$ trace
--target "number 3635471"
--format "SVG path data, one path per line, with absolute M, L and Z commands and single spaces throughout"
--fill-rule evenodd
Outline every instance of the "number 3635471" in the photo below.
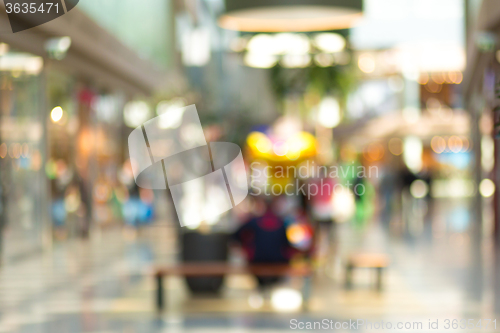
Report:
M 21 13 L 25 14 L 29 13 L 33 14 L 38 13 L 48 13 L 52 12 L 59 13 L 59 4 L 50 2 L 38 4 L 36 3 L 14 3 L 6 3 L 5 6 L 7 14 L 13 13 L 17 14 Z

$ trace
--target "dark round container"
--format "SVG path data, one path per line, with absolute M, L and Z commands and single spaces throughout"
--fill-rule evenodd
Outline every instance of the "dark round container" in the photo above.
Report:
M 182 262 L 206 262 L 215 261 L 220 262 L 227 261 L 228 255 L 228 248 L 229 234 L 217 233 L 203 234 L 196 232 L 183 233 Z M 186 281 L 190 290 L 195 293 L 216 293 L 220 291 L 223 283 L 223 277 L 187 277 Z

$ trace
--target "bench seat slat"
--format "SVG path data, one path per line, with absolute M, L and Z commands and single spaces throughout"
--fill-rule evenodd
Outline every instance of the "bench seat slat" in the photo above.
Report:
M 221 262 L 190 262 L 188 263 L 183 263 L 170 266 L 156 267 L 153 271 L 155 276 L 172 275 L 188 276 L 192 277 L 199 276 L 212 276 L 235 275 L 243 275 L 250 274 L 260 276 L 298 276 L 300 277 L 312 275 L 312 270 L 310 266 L 306 265 L 294 267 L 288 264 L 263 264 L 237 265 Z

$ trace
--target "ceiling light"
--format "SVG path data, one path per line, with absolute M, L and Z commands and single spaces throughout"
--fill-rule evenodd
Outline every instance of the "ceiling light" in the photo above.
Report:
M 344 37 L 339 34 L 333 33 L 322 33 L 315 36 L 314 39 L 316 46 L 324 52 L 333 53 L 342 51 L 346 45 L 346 41 Z
M 271 55 L 280 53 L 280 51 L 276 44 L 274 35 L 264 34 L 257 34 L 251 38 L 247 45 L 247 50 L 252 53 L 257 54 L 267 54 Z
M 310 65 L 311 59 L 310 55 L 306 54 L 302 55 L 298 54 L 287 54 L 282 57 L 280 64 L 284 67 L 287 68 L 304 68 Z
M 257 68 L 270 68 L 276 65 L 277 61 L 278 61 L 277 57 L 273 55 L 254 53 L 250 52 L 246 54 L 244 58 L 244 62 L 247 66 Z
M 276 32 L 321 31 L 350 28 L 362 15 L 363 0 L 295 0 L 291 3 L 287 1 L 277 0 L 225 0 L 226 12 L 219 19 L 219 25 L 223 28 L 231 30 L 258 32 Z

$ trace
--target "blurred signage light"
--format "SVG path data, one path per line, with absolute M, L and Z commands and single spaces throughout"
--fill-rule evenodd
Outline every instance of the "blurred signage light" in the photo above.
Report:
M 59 106 L 53 108 L 50 115 L 53 122 L 56 123 L 60 121 L 62 119 L 63 115 L 63 109 Z
M 186 105 L 186 101 L 182 98 L 175 98 L 169 101 L 162 101 L 158 103 L 156 110 L 157 115 L 160 115 L 175 109 L 179 109 L 185 107 Z
M 24 72 L 28 74 L 36 75 L 39 74 L 43 67 L 43 58 L 24 53 L 8 53 L 0 57 L 0 71 L 15 71 Z
M 333 55 L 328 53 L 320 53 L 316 55 L 315 54 L 314 59 L 315 63 L 320 67 L 329 67 L 333 65 L 335 61 L 335 59 Z
M 482 167 L 485 172 L 490 172 L 493 170 L 495 162 L 495 145 L 494 141 L 492 137 L 488 135 L 483 135 L 481 141 L 481 163 Z
M 319 106 L 318 113 L 318 123 L 324 127 L 329 128 L 333 128 L 339 125 L 340 121 L 341 121 L 340 108 L 338 101 L 332 97 L 325 97 L 321 102 Z
M 253 156 L 257 158 L 262 158 L 267 160 L 280 161 L 295 161 L 301 158 L 308 158 L 314 156 L 316 153 L 316 141 L 312 134 L 305 132 L 299 132 L 287 138 L 283 137 L 278 139 L 278 137 L 269 138 L 266 134 L 259 132 L 251 132 L 247 138 L 247 143 Z
M 9 45 L 5 43 L 0 43 L 0 56 L 6 54 L 9 50 Z
M 376 67 L 376 63 L 374 58 L 373 55 L 369 54 L 362 54 L 358 59 L 358 66 L 361 71 L 368 74 L 374 72 Z
M 332 214 L 336 222 L 343 223 L 348 221 L 354 216 L 356 209 L 356 205 L 355 198 L 353 193 L 350 189 L 346 187 L 342 187 L 341 191 L 336 191 L 331 200 L 333 212 Z
M 388 146 L 389 150 L 393 155 L 398 156 L 402 154 L 403 152 L 403 141 L 399 138 L 391 138 L 388 143 Z
M 428 186 L 426 182 L 420 179 L 416 179 L 418 180 L 413 181 L 411 185 L 410 186 L 410 192 L 413 197 L 419 199 L 419 198 L 423 198 L 428 194 L 429 190 Z
M 55 38 L 52 38 L 47 40 L 44 45 L 45 49 L 51 58 L 59 60 L 62 60 L 65 56 L 71 45 L 71 38 L 67 36 L 63 37 Z
M 147 103 L 143 101 L 133 101 L 126 104 L 123 112 L 124 120 L 125 124 L 129 127 L 134 128 L 139 126 L 150 118 L 150 109 Z
M 435 153 L 440 154 L 444 152 L 446 148 L 446 141 L 443 137 L 439 136 L 434 136 L 431 141 L 431 148 Z
M 489 179 L 483 179 L 480 184 L 479 186 L 479 190 L 482 196 L 485 197 L 490 197 L 494 194 L 495 190 L 495 185 L 493 181 Z
M 457 44 L 447 43 L 443 43 L 439 44 L 427 42 L 428 43 L 406 43 L 392 49 L 381 51 L 365 51 L 360 53 L 358 57 L 358 67 L 364 73 L 370 74 L 372 73 L 392 75 L 398 73 L 402 73 L 407 79 L 418 82 L 423 85 L 433 82 L 437 84 L 449 83 L 458 84 L 462 82 L 463 77 L 461 72 L 465 69 L 466 61 L 464 48 Z
M 431 196 L 435 198 L 455 198 L 470 197 L 474 195 L 475 189 L 474 182 L 470 180 L 460 179 L 437 179 L 432 181 L 431 192 Z
M 211 51 L 210 46 L 210 34 L 208 28 L 199 27 L 188 31 L 184 32 L 182 38 L 182 61 L 185 66 L 201 67 L 207 64 L 210 60 Z
M 414 136 L 409 136 L 404 139 L 404 143 L 403 158 L 405 163 L 410 170 L 414 173 L 418 173 L 422 168 L 422 158 L 423 146 L 422 142 L 418 137 Z

